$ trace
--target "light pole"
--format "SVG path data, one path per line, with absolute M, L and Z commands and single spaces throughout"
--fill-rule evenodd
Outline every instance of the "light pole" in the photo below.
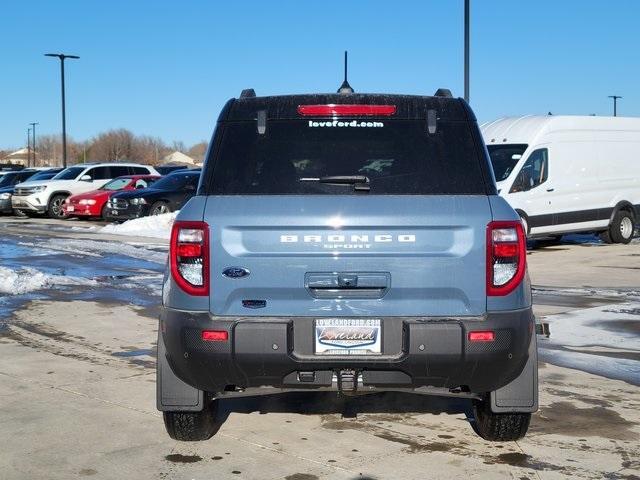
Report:
M 464 0 L 464 98 L 466 102 L 469 102 L 470 95 L 469 86 L 470 75 L 469 74 L 470 46 L 470 0 Z
M 33 164 L 32 166 L 36 167 L 36 127 L 34 127 L 40 123 L 34 122 L 29 123 L 32 127 L 33 143 L 32 141 L 33 157 Z
M 31 134 L 31 128 L 28 128 L 27 133 L 27 166 L 30 166 L 31 157 L 30 150 L 31 152 L 31 147 L 30 143 L 31 137 L 30 132 Z
M 617 116 L 617 101 L 618 99 L 622 99 L 623 97 L 616 95 L 610 95 L 612 96 L 608 96 L 608 98 L 612 98 L 613 100 L 614 111 L 613 115 L 614 117 Z
M 73 59 L 79 59 L 80 57 L 75 55 L 55 54 L 49 53 L 44 56 L 52 57 L 56 57 L 60 59 L 61 73 L 61 81 L 62 103 L 62 133 L 63 167 L 66 169 L 67 165 L 66 132 L 65 97 L 65 85 L 64 64 L 64 60 L 68 58 Z

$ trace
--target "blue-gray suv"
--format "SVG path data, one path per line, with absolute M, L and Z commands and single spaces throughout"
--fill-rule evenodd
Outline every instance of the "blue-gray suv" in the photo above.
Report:
M 440 89 L 434 96 L 416 96 L 348 93 L 257 97 L 251 89 L 224 106 L 212 137 L 196 195 L 181 209 L 172 231 L 158 341 L 157 402 L 170 437 L 179 440 L 206 440 L 219 429 L 218 399 L 229 396 L 271 393 L 276 390 L 336 390 L 345 396 L 388 390 L 471 399 L 473 407 L 472 427 L 484 439 L 502 441 L 524 437 L 538 402 L 536 340 L 526 259 L 526 240 L 519 217 L 497 193 L 490 161 L 473 113 L 465 102 Z

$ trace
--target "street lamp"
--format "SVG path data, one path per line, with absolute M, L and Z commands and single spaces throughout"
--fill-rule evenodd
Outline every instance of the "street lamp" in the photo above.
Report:
M 464 0 L 464 98 L 466 102 L 469 102 L 469 98 L 470 90 L 469 86 L 470 80 L 469 70 L 470 50 L 470 0 Z
M 618 99 L 622 99 L 623 97 L 616 95 L 610 95 L 612 96 L 608 96 L 608 98 L 612 98 L 613 100 L 614 111 L 613 115 L 614 117 L 617 116 L 617 101 Z
M 30 143 L 31 139 L 31 128 L 28 128 L 27 133 L 27 166 L 31 165 L 30 164 L 30 155 L 31 147 Z
M 33 143 L 32 141 L 33 157 L 33 164 L 32 166 L 36 167 L 36 130 L 35 126 L 40 124 L 36 122 L 32 122 L 28 124 L 32 126 Z
M 66 169 L 67 165 L 66 132 L 65 99 L 65 85 L 64 64 L 64 60 L 68 58 L 71 59 L 78 59 L 81 57 L 73 55 L 57 54 L 49 53 L 44 56 L 52 57 L 56 57 L 60 59 L 61 73 L 61 80 L 62 102 L 62 138 L 63 160 L 63 167 Z

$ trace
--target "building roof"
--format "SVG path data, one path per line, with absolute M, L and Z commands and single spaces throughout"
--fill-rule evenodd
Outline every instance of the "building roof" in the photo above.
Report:
M 196 162 L 194 159 L 183 153 L 178 151 L 176 151 L 166 156 L 162 159 L 161 164 L 187 165 L 192 166 L 196 164 Z

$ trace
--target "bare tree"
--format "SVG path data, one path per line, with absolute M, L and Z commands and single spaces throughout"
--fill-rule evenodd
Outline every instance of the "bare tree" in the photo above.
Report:
M 171 149 L 172 147 L 172 151 L 178 151 L 182 153 L 186 153 L 187 150 L 185 145 L 184 142 L 180 141 L 176 141 L 174 140 Z
M 207 142 L 201 142 L 194 145 L 189 149 L 187 154 L 192 158 L 198 162 L 204 162 L 204 156 L 206 152 L 208 146 Z
M 97 136 L 92 142 L 90 150 L 90 159 L 97 161 L 115 161 L 136 160 L 136 142 L 135 135 L 127 129 L 117 129 L 108 131 Z

